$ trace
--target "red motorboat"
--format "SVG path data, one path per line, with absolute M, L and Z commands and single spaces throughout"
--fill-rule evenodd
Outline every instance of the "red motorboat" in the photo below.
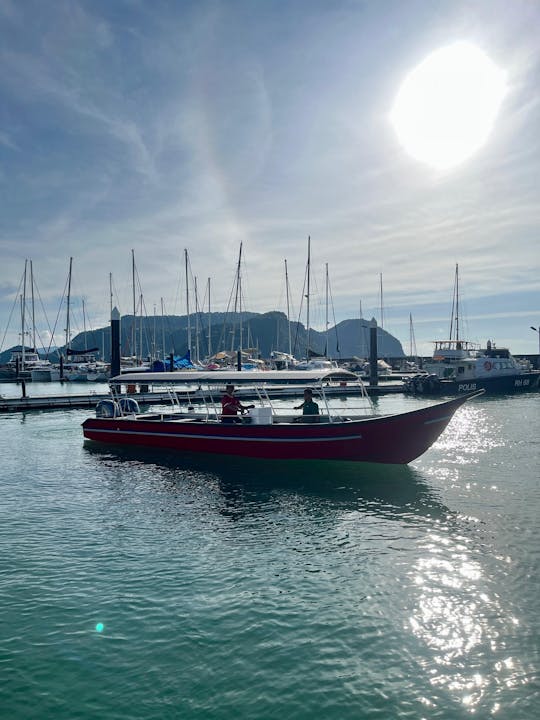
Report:
M 331 382 L 346 382 L 357 378 L 344 370 L 321 374 L 300 371 L 271 373 L 265 372 L 231 372 L 212 373 L 172 373 L 144 374 L 144 384 L 191 383 L 195 388 L 194 397 L 205 384 L 204 400 L 198 411 L 177 409 L 166 413 L 140 413 L 135 402 L 115 392 L 120 385 L 143 381 L 142 374 L 124 375 L 111 381 L 113 398 L 97 408 L 97 417 L 87 419 L 83 424 L 84 438 L 90 441 L 120 445 L 160 448 L 182 452 L 227 455 L 265 459 L 306 460 L 339 460 L 399 464 L 406 464 L 423 454 L 442 434 L 458 408 L 468 400 L 483 392 L 475 392 L 409 412 L 385 415 L 366 414 L 345 416 L 333 412 L 327 396 Z M 299 415 L 286 408 L 275 408 L 269 398 L 268 385 L 276 382 L 279 375 L 280 381 L 310 386 L 323 408 L 316 416 Z M 217 390 L 227 383 L 254 387 L 260 404 L 233 422 L 224 422 L 219 408 L 213 400 L 208 402 L 208 390 L 219 397 Z

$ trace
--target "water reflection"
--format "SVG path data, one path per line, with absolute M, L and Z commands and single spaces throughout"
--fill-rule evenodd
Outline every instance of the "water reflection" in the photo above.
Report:
M 152 466 L 175 488 L 196 476 L 200 482 L 216 488 L 223 501 L 222 512 L 239 517 L 268 502 L 274 502 L 276 495 L 300 495 L 305 501 L 336 510 L 361 510 L 391 519 L 399 519 L 414 522 L 426 517 L 437 520 L 447 518 L 451 512 L 441 502 L 436 493 L 427 483 L 422 474 L 409 466 L 397 466 L 361 463 L 293 461 L 263 461 L 250 459 L 181 454 L 146 449 L 116 448 L 86 444 L 85 451 L 101 463 L 125 463 L 133 467 L 142 463 L 145 468 Z
M 469 537 L 466 532 L 459 532 L 454 523 L 441 524 L 438 531 L 431 531 L 419 544 L 420 555 L 410 573 L 412 586 L 418 587 L 415 602 L 408 624 L 415 638 L 424 645 L 426 652 L 420 660 L 436 695 L 442 692 L 447 693 L 471 713 L 487 707 L 491 715 L 499 709 L 502 694 L 524 677 L 524 669 L 517 659 L 506 655 L 505 638 L 518 622 L 505 608 L 477 555 L 473 537 Z

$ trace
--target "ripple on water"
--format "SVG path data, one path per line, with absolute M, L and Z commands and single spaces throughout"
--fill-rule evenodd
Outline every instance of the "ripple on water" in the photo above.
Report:
M 6 717 L 96 718 L 231 717 L 298 718 L 460 718 L 468 715 L 531 718 L 536 702 L 538 586 L 533 569 L 538 546 L 538 485 L 533 468 L 538 446 L 535 432 L 527 435 L 519 419 L 528 418 L 526 428 L 538 427 L 538 410 L 524 401 L 514 404 L 485 402 L 467 406 L 434 448 L 408 468 L 361 466 L 257 464 L 124 451 L 94 451 L 82 447 L 79 424 L 86 414 L 35 414 L 24 419 L 7 418 L 0 441 L 5 465 L 1 514 L 0 663 L 8 692 L 3 700 Z

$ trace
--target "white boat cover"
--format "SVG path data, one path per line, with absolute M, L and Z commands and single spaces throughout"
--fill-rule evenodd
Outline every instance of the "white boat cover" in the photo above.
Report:
M 262 371 L 258 370 L 248 371 L 227 370 L 201 371 L 182 370 L 174 372 L 128 372 L 110 379 L 110 384 L 176 385 L 177 384 L 226 386 L 224 384 L 243 385 L 288 384 L 296 383 L 303 384 L 326 382 L 359 382 L 358 376 L 350 371 L 341 369 L 325 370 L 276 370 Z

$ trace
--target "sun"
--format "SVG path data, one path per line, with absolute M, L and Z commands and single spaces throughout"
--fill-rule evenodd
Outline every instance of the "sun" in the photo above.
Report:
M 480 148 L 486 141 L 491 131 L 507 89 L 505 72 L 497 67 L 485 53 L 474 45 L 464 42 L 459 42 L 433 52 L 408 74 L 401 86 L 395 100 L 390 117 L 400 142 L 406 151 L 416 159 L 438 169 L 448 169 L 460 164 Z

